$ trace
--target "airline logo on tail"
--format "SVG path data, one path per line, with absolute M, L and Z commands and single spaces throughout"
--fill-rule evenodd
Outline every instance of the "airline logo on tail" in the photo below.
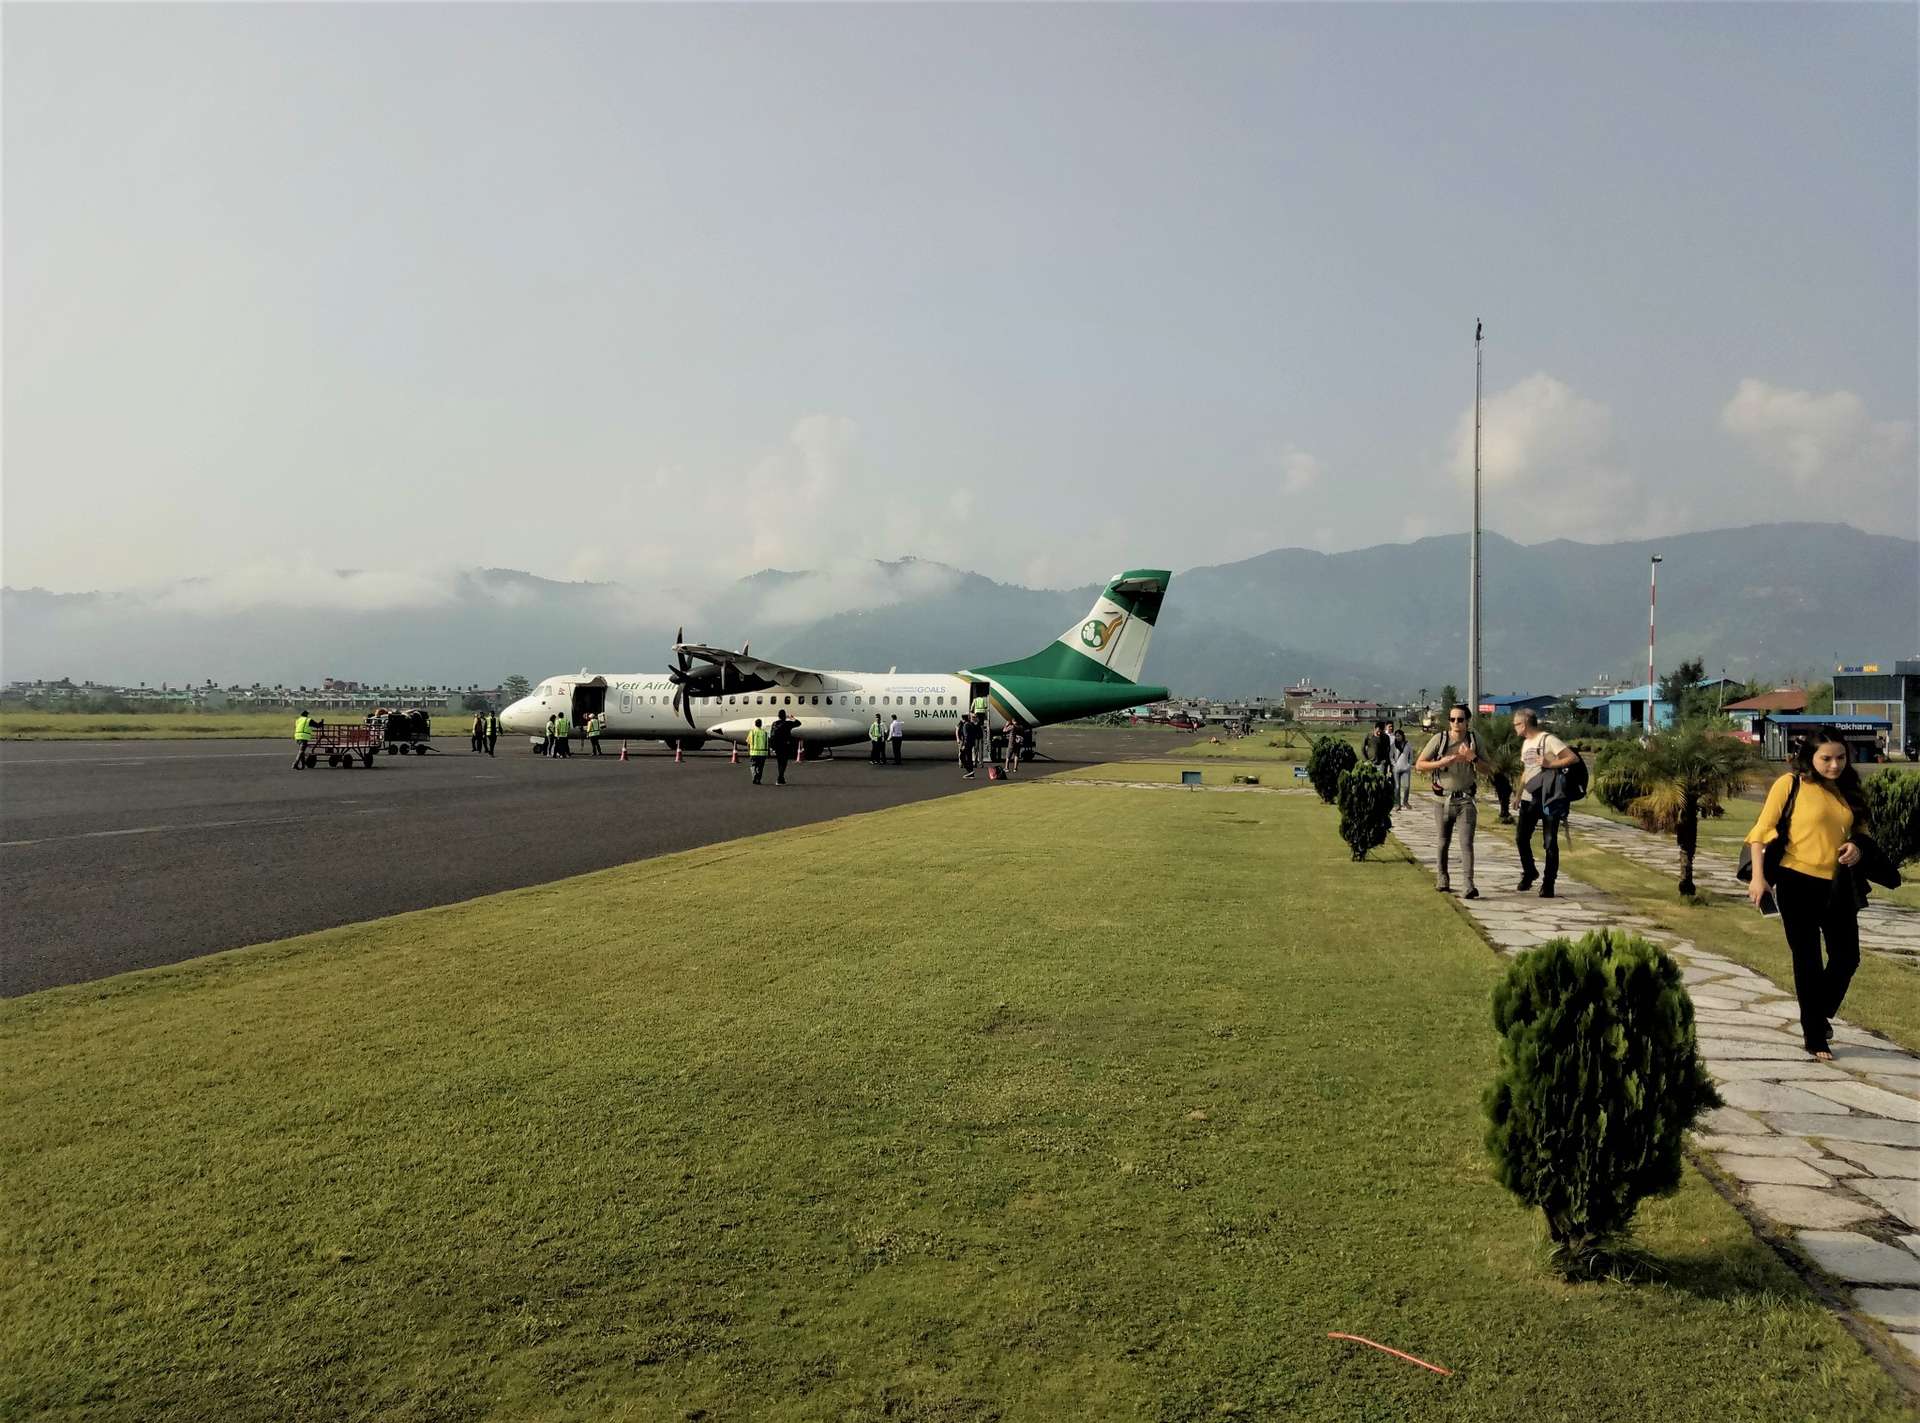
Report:
M 1088 648 L 1096 652 L 1103 651 L 1115 637 L 1126 620 L 1125 613 L 1119 613 L 1104 622 L 1097 618 L 1088 620 L 1080 630 L 1080 639 Z

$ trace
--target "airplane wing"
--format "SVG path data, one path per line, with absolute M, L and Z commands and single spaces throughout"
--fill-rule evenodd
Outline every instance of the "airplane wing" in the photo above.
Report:
M 723 667 L 728 691 L 741 684 L 749 691 L 763 686 L 782 685 L 819 690 L 829 688 L 830 680 L 825 673 L 774 662 L 739 651 L 698 644 L 675 643 L 672 652 L 712 665 L 714 672 L 706 675 L 694 674 L 702 682 L 716 681 Z

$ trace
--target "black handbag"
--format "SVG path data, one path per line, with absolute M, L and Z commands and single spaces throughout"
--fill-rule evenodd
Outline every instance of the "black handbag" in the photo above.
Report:
M 1778 869 L 1790 835 L 1791 819 L 1801 780 L 1795 775 L 1776 827 L 1775 839 L 1762 846 L 1762 861 L 1766 882 L 1771 885 L 1777 884 Z M 1753 871 L 1753 843 L 1745 842 L 1742 847 L 1735 875 L 1742 883 L 1751 883 Z

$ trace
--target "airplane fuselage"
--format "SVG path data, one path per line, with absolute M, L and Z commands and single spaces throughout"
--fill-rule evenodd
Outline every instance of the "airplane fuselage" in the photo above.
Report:
M 579 728 L 604 687 L 605 737 L 617 739 L 720 739 L 742 741 L 756 718 L 770 725 L 779 711 L 800 723 L 799 735 L 811 745 L 840 745 L 866 742 L 876 714 L 885 728 L 897 717 L 908 740 L 953 740 L 957 723 L 970 704 L 973 679 L 953 673 L 819 673 L 824 685 L 818 690 L 778 685 L 752 692 L 693 698 L 693 727 L 673 705 L 675 686 L 665 675 L 560 675 L 543 680 L 529 695 L 502 711 L 501 725 L 507 732 L 541 736 L 551 716 L 565 713 Z M 989 695 L 989 719 L 995 728 L 1005 724 L 1009 707 L 997 686 Z

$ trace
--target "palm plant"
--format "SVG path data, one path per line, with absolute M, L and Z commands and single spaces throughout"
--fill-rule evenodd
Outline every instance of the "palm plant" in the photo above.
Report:
M 1482 768 L 1482 779 L 1491 782 L 1495 776 L 1504 776 L 1510 794 L 1517 794 L 1522 784 L 1522 741 L 1514 729 L 1510 718 L 1477 716 L 1472 725 L 1479 745 L 1480 753 L 1492 769 Z M 1507 799 L 1502 797 L 1502 822 L 1512 820 L 1506 811 Z
M 1622 756 L 1613 764 L 1640 788 L 1640 794 L 1627 804 L 1626 811 L 1647 831 L 1672 834 L 1680 851 L 1681 871 L 1677 889 L 1684 898 L 1696 893 L 1693 877 L 1699 818 L 1722 814 L 1722 802 L 1737 795 L 1760 762 L 1756 749 L 1726 733 L 1695 723 L 1655 735 Z

